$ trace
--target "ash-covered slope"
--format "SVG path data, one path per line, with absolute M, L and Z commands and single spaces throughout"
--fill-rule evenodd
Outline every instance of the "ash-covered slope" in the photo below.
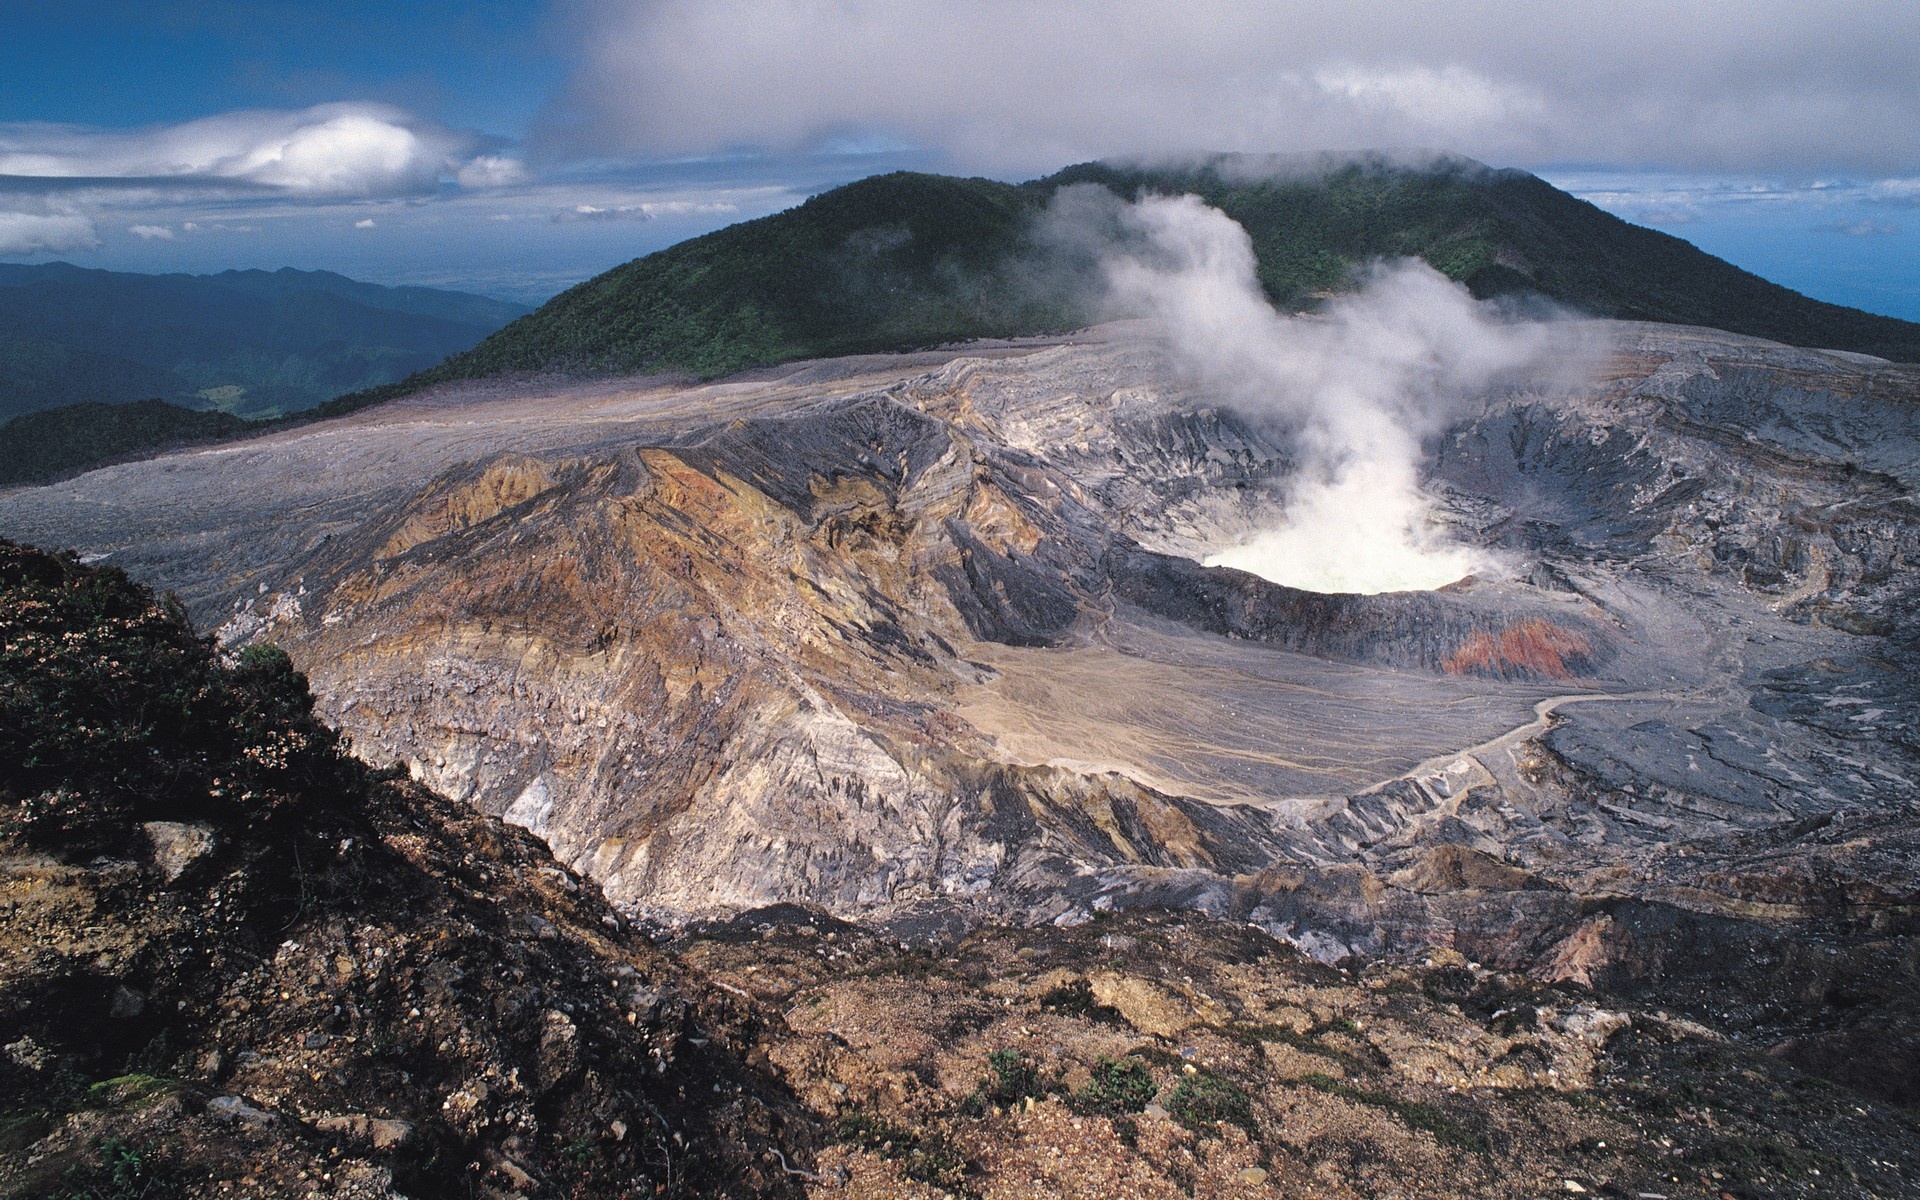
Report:
M 1318 598 L 1144 548 L 1196 544 L 1256 519 L 1284 457 L 1270 437 L 1225 410 L 1183 411 L 1160 354 L 1125 336 L 1081 346 L 1032 347 L 916 373 L 873 362 L 753 384 L 506 400 L 496 406 L 388 411 L 345 430 L 285 437 L 174 460 L 221 483 L 128 467 L 73 483 L 126 517 L 143 508 L 158 523 L 137 537 L 206 620 L 226 619 L 228 636 L 283 641 L 316 675 L 325 706 L 368 754 L 405 759 L 453 793 L 537 830 L 624 901 L 684 914 L 801 898 L 853 913 L 935 900 L 1054 911 L 1091 886 L 1087 867 L 1257 871 L 1298 811 L 1522 723 L 1568 672 L 1634 661 L 1620 626 L 1578 595 L 1490 584 L 1447 595 Z M 1461 648 L 1535 622 L 1565 631 L 1587 649 L 1575 663 L 1464 663 Z M 257 492 L 245 540 L 176 523 L 212 495 Z M 17 497 L 66 527 L 86 507 L 54 490 Z M 1086 674 L 1074 691 L 1099 710 L 1046 699 L 1068 667 Z M 1201 735 L 1187 723 L 1232 710 L 1244 714 Z
M 1242 224 L 1254 238 L 1262 286 L 1276 303 L 1295 308 L 1352 285 L 1355 268 L 1380 257 L 1419 257 L 1481 295 L 1533 293 L 1590 315 L 1715 327 L 1786 342 L 1920 362 L 1920 325 L 1816 301 L 1736 268 L 1670 235 L 1627 223 L 1526 173 L 1450 158 L 1415 167 L 1386 160 L 1219 156 L 1188 168 L 1145 168 L 1091 162 L 1024 185 L 906 173 L 875 177 L 829 191 L 790 211 L 724 229 L 622 265 L 574 288 L 443 364 L 360 398 L 369 402 L 435 383 L 520 371 L 689 372 L 705 376 L 802 358 L 920 348 L 975 338 L 1041 334 L 1101 319 L 1081 276 L 1086 267 L 1039 231 L 1039 217 L 1062 187 L 1092 184 L 1129 200 L 1143 193 L 1198 195 Z

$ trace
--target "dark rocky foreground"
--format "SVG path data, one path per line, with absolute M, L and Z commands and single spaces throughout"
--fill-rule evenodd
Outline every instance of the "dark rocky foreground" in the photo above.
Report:
M 983 929 L 954 944 L 914 951 L 815 912 L 766 909 L 691 931 L 669 944 L 681 960 L 740 986 L 785 1017 L 767 1029 L 769 1059 L 803 1100 L 832 1119 L 837 1143 L 819 1155 L 820 1195 L 1047 1197 L 1625 1197 L 1901 1196 L 1919 1194 L 1920 1128 L 1912 1111 L 1866 1098 L 1652 1002 L 1492 969 L 1452 951 L 1381 958 L 1345 971 L 1317 963 L 1259 930 L 1184 913 L 1127 912 L 1068 929 Z
M 737 1052 L 758 1022 L 746 1008 L 623 931 L 598 897 L 521 833 L 407 785 L 391 785 L 345 811 L 315 812 L 297 865 L 223 826 L 193 827 L 215 844 L 177 880 L 169 856 L 74 863 L 11 843 L 0 848 L 8 910 L 0 988 L 5 1047 L 0 1193 L 10 1196 L 140 1196 L 793 1195 L 772 1149 L 803 1155 L 822 1140 L 819 1120 Z
M 771 1150 L 808 1154 L 821 1126 L 771 1074 L 742 1057 L 761 1016 L 654 949 L 530 835 L 353 761 L 310 716 L 304 680 L 258 655 L 227 666 L 150 595 L 125 580 L 0 542 L 0 1109 L 0 1195 L 90 1198 L 238 1195 L 460 1196 L 521 1191 L 573 1196 L 798 1194 Z

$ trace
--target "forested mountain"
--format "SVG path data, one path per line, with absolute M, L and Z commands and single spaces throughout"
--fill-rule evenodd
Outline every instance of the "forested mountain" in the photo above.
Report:
M 1483 296 L 1529 292 L 1592 315 L 1709 326 L 1796 344 L 1920 361 L 1920 325 L 1821 302 L 1754 276 L 1673 236 L 1627 223 L 1532 176 L 1457 159 L 1412 168 L 1382 160 L 1261 160 L 1224 156 L 1195 167 L 1150 169 L 1091 162 L 1021 185 L 902 172 L 867 179 L 822 194 L 787 212 L 739 224 L 624 264 L 564 293 L 461 354 L 368 401 L 438 381 L 522 371 L 681 371 L 707 375 L 806 357 L 914 348 L 978 337 L 1029 334 L 1074 327 L 1095 317 L 1058 250 L 1037 235 L 1038 217 L 1063 187 L 1092 183 L 1129 199 L 1142 193 L 1197 194 L 1241 222 L 1254 241 L 1264 287 L 1277 303 L 1298 308 L 1348 284 L 1357 265 L 1381 256 L 1418 256 Z
M 340 394 L 398 380 L 469 346 L 526 310 L 482 296 L 415 287 L 387 288 L 323 271 L 230 271 L 215 275 L 147 275 L 52 265 L 0 264 L 0 418 L 80 403 L 117 403 L 154 398 L 253 418 L 300 411 Z

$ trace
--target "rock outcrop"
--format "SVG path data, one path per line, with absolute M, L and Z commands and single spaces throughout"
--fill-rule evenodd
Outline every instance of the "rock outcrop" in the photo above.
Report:
M 309 716 L 305 682 L 252 654 L 229 666 L 151 595 L 124 579 L 0 541 L 0 1145 L 0 1193 L 12 1197 L 415 1196 L 800 1194 L 782 1159 L 803 1167 L 825 1143 L 824 1126 L 749 1051 L 766 1016 L 660 952 L 528 833 L 349 759 Z

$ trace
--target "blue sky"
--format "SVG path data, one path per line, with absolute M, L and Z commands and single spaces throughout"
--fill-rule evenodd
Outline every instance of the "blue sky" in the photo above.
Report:
M 1628 220 L 1676 235 L 1766 278 L 1824 300 L 1920 321 L 1920 187 L 1908 179 L 1685 174 L 1570 167 L 1537 168 L 1543 178 Z
M 1667 230 L 1760 274 L 1826 299 L 1920 320 L 1920 5 L 1863 0 L 1829 5 L 1572 0 L 1546 10 L 1508 0 L 1468 0 L 1446 8 L 1397 0 L 1354 0 L 1343 7 L 1279 0 L 745 0 L 479 0 L 473 3 L 9 0 L 0 48 L 0 258 L 150 271 L 319 266 L 374 281 L 459 287 L 532 302 L 627 259 L 723 224 L 775 211 L 827 186 L 898 166 L 1023 179 L 1094 156 L 1413 147 L 1440 149 L 1534 171 L 1622 216 Z
M 418 3 L 329 0 L 325 3 L 86 0 L 8 0 L 5 70 L 0 76 L 0 119 L 112 126 L 183 121 L 223 111 L 248 108 L 299 108 L 345 100 L 382 100 L 454 126 L 508 131 L 525 128 L 542 101 L 564 82 L 566 66 L 545 7 L 530 0 Z

